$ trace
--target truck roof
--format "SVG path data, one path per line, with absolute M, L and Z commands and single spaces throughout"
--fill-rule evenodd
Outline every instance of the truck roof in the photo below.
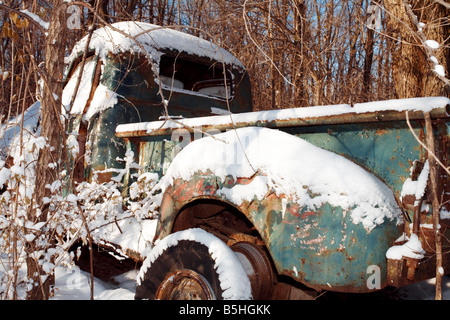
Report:
M 110 26 L 106 26 L 95 30 L 89 43 L 89 51 L 93 51 L 101 58 L 105 58 L 109 53 L 116 54 L 129 51 L 133 52 L 142 53 L 142 47 L 147 51 L 143 54 L 149 54 L 155 61 L 159 61 L 161 55 L 161 51 L 171 51 L 182 52 L 202 57 L 207 57 L 212 60 L 221 62 L 242 68 L 245 68 L 240 61 L 229 52 L 212 42 L 172 29 L 176 27 L 163 27 L 149 23 L 129 21 L 115 23 Z M 70 64 L 84 52 L 88 39 L 87 35 L 74 46 L 71 54 L 66 59 L 66 63 Z

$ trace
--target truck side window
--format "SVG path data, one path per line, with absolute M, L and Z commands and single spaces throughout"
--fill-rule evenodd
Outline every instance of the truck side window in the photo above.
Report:
M 167 55 L 162 55 L 160 62 L 160 80 L 165 89 L 178 89 L 191 92 L 195 92 L 200 94 L 228 100 L 232 100 L 233 86 L 231 74 L 227 69 L 226 74 L 226 82 L 223 70 L 223 65 L 219 63 L 209 65 L 184 59 L 179 57 L 174 57 Z

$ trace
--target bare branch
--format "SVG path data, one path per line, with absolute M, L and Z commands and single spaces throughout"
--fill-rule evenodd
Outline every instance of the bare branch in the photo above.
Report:
M 407 0 L 403 0 L 404 5 L 407 13 L 412 22 L 417 29 L 415 33 L 419 40 L 431 66 L 434 73 L 445 85 L 450 88 L 450 79 L 449 79 L 436 70 L 437 62 L 432 49 L 428 44 L 427 46 L 427 40 L 424 34 L 421 30 L 417 16 L 413 12 L 411 6 Z
M 448 9 L 450 9 L 450 3 L 448 3 L 443 0 L 435 0 L 436 3 L 438 3 Z
M 417 136 L 412 127 L 409 118 L 409 114 L 407 110 L 405 113 L 406 117 L 406 121 L 409 128 L 414 137 L 420 145 L 426 149 L 427 151 L 443 169 L 450 175 L 450 167 L 445 167 L 445 166 L 436 155 L 434 151 L 429 148 L 426 144 L 422 142 L 418 136 Z
M 2 9 L 10 13 L 15 13 L 26 18 L 44 34 L 48 31 L 44 28 L 39 22 L 31 16 L 30 16 L 28 11 L 23 11 L 15 9 L 5 5 L 1 2 L 0 3 L 0 9 Z

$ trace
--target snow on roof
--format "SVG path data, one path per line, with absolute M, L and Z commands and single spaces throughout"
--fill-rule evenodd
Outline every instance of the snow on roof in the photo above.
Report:
M 222 61 L 228 64 L 233 64 L 243 68 L 242 63 L 227 51 L 211 42 L 170 28 L 142 22 L 120 22 L 112 24 L 112 28 L 108 26 L 95 30 L 89 44 L 89 48 L 95 51 L 101 58 L 105 58 L 108 53 L 115 54 L 128 51 L 135 52 L 141 52 L 142 50 L 135 40 L 135 38 L 149 54 L 153 59 L 158 60 L 160 55 L 159 49 L 174 50 L 204 57 L 208 57 L 215 61 Z M 69 63 L 78 57 L 84 50 L 88 36 L 86 36 L 76 44 L 71 54 L 65 61 Z M 122 34 L 124 33 L 131 37 Z M 122 31 L 122 33 L 116 30 Z
M 450 99 L 443 97 L 422 97 L 424 98 L 399 99 L 355 104 L 353 107 L 347 104 L 321 106 L 284 109 L 233 114 L 232 117 L 234 124 L 244 123 L 248 125 L 265 122 L 279 121 L 297 119 L 306 119 L 341 115 L 354 113 L 359 114 L 372 112 L 391 111 L 428 111 L 443 108 L 450 104 Z M 214 126 L 223 126 L 231 124 L 230 115 L 224 115 L 222 116 L 214 116 L 185 119 L 175 121 L 160 121 L 136 123 L 119 125 L 116 130 L 117 133 L 144 131 L 150 133 L 157 130 L 166 129 L 175 129 L 187 127 Z

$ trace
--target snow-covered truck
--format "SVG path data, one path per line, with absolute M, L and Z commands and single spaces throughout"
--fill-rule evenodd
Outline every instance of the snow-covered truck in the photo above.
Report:
M 437 155 L 443 165 L 438 168 L 440 211 L 440 230 L 443 235 L 443 274 L 449 271 L 449 174 L 449 98 L 435 97 L 252 112 L 250 82 L 243 65 L 229 53 L 213 43 L 176 31 L 142 23 L 119 23 L 96 31 L 86 46 L 87 37 L 78 44 L 70 58 L 72 62 L 63 99 L 68 104 L 74 90 L 82 53 L 89 48 L 77 97 L 71 107 L 71 131 L 79 144 L 75 177 L 79 181 L 97 179 L 101 182 L 119 178 L 123 185 L 123 192 L 132 198 L 145 183 L 151 186 L 145 195 L 152 212 L 152 238 L 145 250 L 121 248 L 132 258 L 143 263 L 137 281 L 136 299 L 292 299 L 311 298 L 322 290 L 351 293 L 372 292 L 390 286 L 398 287 L 435 276 L 435 246 L 429 185 L 428 153 L 421 141 L 426 133 L 424 113 L 431 115 Z M 142 231 L 126 235 L 129 243 L 142 241 Z M 136 163 L 129 167 L 119 160 L 135 155 Z

